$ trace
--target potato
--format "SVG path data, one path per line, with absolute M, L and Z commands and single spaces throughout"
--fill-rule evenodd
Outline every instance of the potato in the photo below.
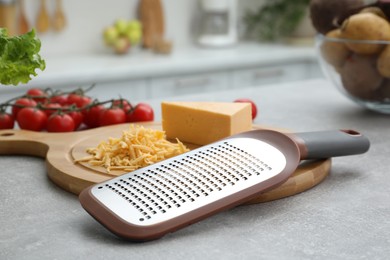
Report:
M 385 14 L 379 7 L 371 6 L 372 7 L 367 7 L 362 9 L 360 12 L 361 13 L 372 13 L 387 20 L 387 18 Z
M 343 38 L 355 40 L 379 40 L 390 41 L 390 25 L 388 21 L 374 14 L 369 12 L 364 13 L 359 13 L 351 16 L 343 22 L 341 29 L 341 37 Z M 369 44 L 348 42 L 346 44 L 350 50 L 360 54 L 372 54 L 379 53 L 383 49 L 384 45 L 382 44 Z
M 385 77 L 390 78 L 390 45 L 386 45 L 386 46 L 382 52 L 380 54 L 377 61 L 377 68 L 380 74 Z
M 379 101 L 385 101 L 389 102 L 390 100 L 390 80 L 388 79 L 386 80 L 385 80 L 381 87 L 376 91 L 376 100 Z
M 371 99 L 375 99 L 375 91 L 379 89 L 385 78 L 381 76 L 377 70 L 376 65 L 376 56 L 370 56 L 364 55 L 354 54 L 348 58 L 340 71 L 341 80 L 346 91 L 353 96 L 360 98 L 369 100 Z
M 329 40 L 325 40 L 321 46 L 320 48 L 322 56 L 327 62 L 333 66 L 334 66 L 337 71 L 341 68 L 348 57 L 351 53 L 351 52 L 344 42 L 337 41 L 339 38 L 340 40 L 341 33 L 340 29 L 335 29 L 326 34 L 327 39 L 328 38 L 333 38 L 336 40 L 335 41 Z
M 360 0 L 311 0 L 309 4 L 310 17 L 312 22 L 312 24 L 316 31 L 324 35 L 330 31 L 337 28 L 351 13 L 356 13 L 358 9 L 364 6 L 364 1 Z

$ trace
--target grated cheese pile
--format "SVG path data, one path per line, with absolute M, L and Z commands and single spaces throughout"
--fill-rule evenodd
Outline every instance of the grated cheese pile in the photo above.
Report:
M 160 161 L 183 153 L 189 151 L 187 147 L 177 139 L 177 143 L 172 143 L 166 140 L 166 136 L 164 131 L 156 130 L 137 125 L 130 125 L 130 129 L 127 131 L 123 131 L 121 138 L 114 138 L 110 137 L 107 141 L 103 141 L 95 148 L 89 148 L 85 151 L 92 156 L 89 156 L 75 161 L 78 162 L 87 162 L 93 166 L 102 166 L 109 172 L 113 170 L 132 171 L 155 163 Z

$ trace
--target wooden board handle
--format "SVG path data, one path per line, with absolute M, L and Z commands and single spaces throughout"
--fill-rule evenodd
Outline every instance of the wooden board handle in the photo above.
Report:
M 45 157 L 49 148 L 49 144 L 50 138 L 45 138 L 45 134 L 40 132 L 27 131 L 23 130 L 0 130 L 0 154 L 15 155 L 30 155 L 34 156 Z
M 105 128 L 88 130 L 79 132 L 61 133 L 38 132 L 25 130 L 0 130 L 0 155 L 28 155 L 46 158 L 46 164 L 49 178 L 55 182 L 58 186 L 71 192 L 77 194 L 83 189 L 95 183 L 105 181 L 113 176 L 98 173 L 79 164 L 74 163 L 71 153 L 72 147 L 84 137 L 88 137 L 90 133 L 94 133 L 98 131 L 108 131 L 113 128 Z

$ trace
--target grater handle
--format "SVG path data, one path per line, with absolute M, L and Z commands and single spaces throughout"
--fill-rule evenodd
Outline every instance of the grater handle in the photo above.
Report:
M 367 137 L 354 130 L 334 130 L 330 131 L 309 132 L 301 133 L 297 133 L 288 136 L 296 142 L 300 149 L 301 155 L 301 159 L 317 159 L 335 157 L 365 153 L 369 149 L 370 143 Z

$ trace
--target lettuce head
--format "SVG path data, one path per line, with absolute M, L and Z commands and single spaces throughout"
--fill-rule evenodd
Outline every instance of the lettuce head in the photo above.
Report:
M 37 76 L 36 69 L 44 70 L 46 66 L 45 62 L 39 54 L 41 46 L 41 42 L 36 36 L 34 29 L 22 35 L 10 37 L 6 29 L 0 27 L 0 84 L 7 85 L 17 85 L 21 83 L 26 83 L 30 81 L 32 76 Z

